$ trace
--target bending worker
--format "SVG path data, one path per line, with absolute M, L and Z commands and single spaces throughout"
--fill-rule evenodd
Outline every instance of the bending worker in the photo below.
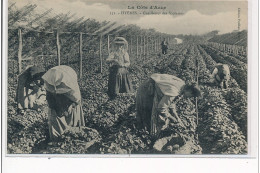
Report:
M 56 140 L 64 133 L 64 131 L 70 127 L 76 127 L 85 126 L 85 123 L 82 109 L 81 100 L 81 95 L 77 80 L 77 75 L 75 71 L 69 66 L 62 65 L 58 66 L 52 68 L 46 72 L 46 74 L 42 77 L 44 81 L 44 85 L 46 89 L 46 97 L 48 104 L 49 108 L 48 115 L 48 121 L 50 137 L 51 141 Z
M 164 74 L 152 74 L 151 77 L 142 84 L 140 86 L 137 92 L 136 100 L 137 114 L 137 119 L 140 125 L 150 132 L 153 137 L 159 137 L 160 131 L 167 128 L 170 122 L 183 126 L 182 122 L 177 114 L 175 102 L 176 98 L 183 95 L 183 96 L 188 98 L 191 97 L 196 97 L 200 95 L 200 91 L 198 87 L 194 85 L 185 85 L 185 82 L 179 78 L 172 75 Z
M 215 84 L 222 89 L 227 89 L 229 87 L 230 73 L 229 66 L 226 64 L 222 64 L 218 63 L 215 67 L 214 71 L 213 71 L 212 75 L 214 79 Z

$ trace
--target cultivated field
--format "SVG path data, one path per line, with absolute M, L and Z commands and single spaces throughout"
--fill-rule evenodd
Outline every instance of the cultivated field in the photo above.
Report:
M 177 104 L 178 114 L 186 127 L 175 126 L 172 133 L 181 136 L 181 140 L 178 140 L 165 146 L 161 152 L 153 150 L 153 142 L 150 138 L 148 132 L 137 128 L 136 122 L 135 99 L 135 94 L 122 94 L 114 100 L 109 100 L 107 95 L 108 65 L 104 65 L 103 69 L 103 73 L 99 73 L 99 59 L 85 59 L 83 62 L 83 76 L 79 81 L 81 91 L 83 100 L 83 106 L 87 129 L 73 129 L 64 134 L 61 142 L 48 144 L 47 104 L 37 111 L 33 110 L 27 111 L 27 114 L 23 116 L 16 113 L 15 92 L 17 84 L 9 74 L 8 99 L 8 153 L 79 153 L 84 154 L 94 153 L 98 154 L 103 153 L 118 153 L 122 154 L 131 153 L 162 153 L 185 154 L 247 154 L 247 108 L 246 75 L 247 71 L 245 62 L 231 55 L 226 56 L 221 52 L 206 45 L 192 44 L 180 44 L 178 45 L 171 45 L 168 55 L 163 56 L 158 53 L 147 56 L 130 56 L 131 64 L 129 70 L 135 90 L 136 91 L 140 83 L 146 79 L 153 73 L 165 73 L 175 75 L 186 81 L 195 81 L 198 75 L 198 82 L 202 91 L 202 96 L 198 98 L 198 127 L 196 121 L 196 110 L 195 99 L 178 99 Z M 213 86 L 210 74 L 217 62 L 226 63 L 231 67 L 231 87 L 225 90 L 221 90 Z M 78 72 L 78 64 L 69 64 Z M 12 71 L 14 66 L 10 66 L 8 71 Z M 177 145 L 180 147 L 173 147 Z

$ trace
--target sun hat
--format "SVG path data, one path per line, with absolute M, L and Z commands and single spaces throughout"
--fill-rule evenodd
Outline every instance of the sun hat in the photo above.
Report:
M 128 43 L 126 39 L 122 37 L 116 37 L 113 42 L 116 44 L 123 44 L 128 45 Z

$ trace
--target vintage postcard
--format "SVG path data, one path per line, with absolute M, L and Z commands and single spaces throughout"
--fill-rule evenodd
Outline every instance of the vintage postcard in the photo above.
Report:
M 7 77 L 7 108 L 5 116 L 6 132 L 5 150 L 8 156 L 38 155 L 43 156 L 47 154 L 89 156 L 125 155 L 168 156 L 182 155 L 189 156 L 248 156 L 250 152 L 251 129 L 250 122 L 257 117 L 249 113 L 250 88 L 248 73 L 251 60 L 249 56 L 248 1 L 99 1 L 77 0 L 8 0 L 8 40 Z

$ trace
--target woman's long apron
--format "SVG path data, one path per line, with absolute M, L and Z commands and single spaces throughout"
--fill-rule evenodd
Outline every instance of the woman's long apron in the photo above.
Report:
M 128 70 L 124 67 L 120 67 L 116 65 L 112 65 L 114 66 L 110 67 L 110 71 L 108 85 L 108 94 L 110 97 L 114 97 L 119 93 L 129 93 L 133 92 L 133 89 L 131 80 L 128 74 Z
M 151 128 L 151 116 L 153 107 L 154 91 L 154 81 L 151 79 L 149 79 L 140 85 L 137 91 L 136 98 L 137 119 L 141 128 L 145 128 L 146 130 L 150 132 Z
M 159 118 L 160 112 L 160 110 L 158 110 L 158 105 L 164 95 L 160 90 L 159 88 L 155 86 L 155 82 L 151 79 L 149 79 L 142 83 L 138 89 L 136 97 L 136 98 L 137 120 L 142 127 L 143 128 L 150 132 L 151 136 L 157 138 L 161 131 L 161 129 L 165 122 Z
M 57 94 L 57 95 L 47 92 L 47 99 L 49 106 L 48 117 L 48 121 L 50 138 L 51 140 L 55 140 L 59 138 L 64 132 L 67 128 L 72 127 L 74 127 L 85 126 L 84 115 L 83 116 L 82 104 L 78 104 L 73 107 L 72 104 L 72 100 L 71 102 L 68 98 L 61 94 Z

